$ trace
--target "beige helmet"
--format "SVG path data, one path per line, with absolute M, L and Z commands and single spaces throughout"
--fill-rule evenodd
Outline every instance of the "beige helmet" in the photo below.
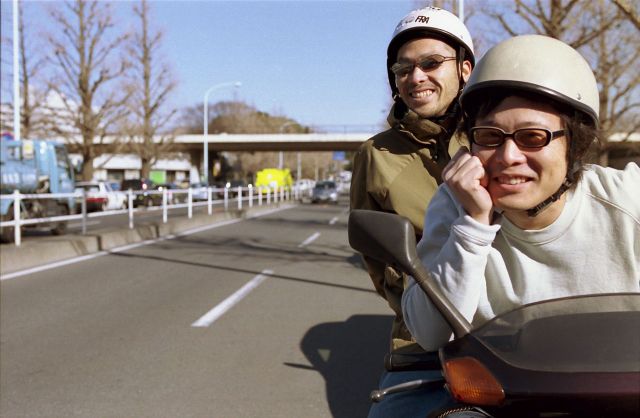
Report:
M 475 67 L 460 97 L 460 104 L 465 115 L 476 102 L 476 98 L 481 100 L 495 88 L 509 88 L 534 92 L 542 94 L 582 112 L 597 126 L 599 117 L 599 96 L 597 82 L 587 61 L 572 47 L 554 38 L 540 35 L 523 35 L 511 38 L 498 44 L 488 51 Z
M 403 44 L 412 39 L 423 37 L 434 37 L 441 38 L 458 50 L 457 55 L 459 61 L 469 60 L 473 66 L 475 62 L 473 44 L 470 33 L 465 25 L 457 16 L 446 10 L 434 7 L 426 7 L 421 9 L 413 10 L 402 19 L 395 28 L 387 49 L 387 70 L 393 97 L 398 91 L 395 82 L 395 76 L 391 70 L 391 66 L 396 62 L 398 51 Z

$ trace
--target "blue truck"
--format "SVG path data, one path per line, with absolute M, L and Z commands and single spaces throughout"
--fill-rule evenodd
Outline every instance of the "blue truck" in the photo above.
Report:
M 0 171 L 1 175 L 0 192 L 3 196 L 12 195 L 16 190 L 23 194 L 44 194 L 73 193 L 75 187 L 74 170 L 64 145 L 55 141 L 38 139 L 17 141 L 9 134 L 3 134 L 0 138 Z M 70 197 L 40 198 L 28 198 L 20 199 L 20 219 L 46 218 L 71 214 L 75 212 L 75 198 Z M 52 222 L 22 225 L 29 228 L 48 229 L 55 235 L 60 235 L 66 232 L 67 221 L 56 221 Z M 2 198 L 0 202 L 0 220 L 5 221 L 10 221 L 14 219 L 14 199 Z M 0 238 L 4 242 L 12 242 L 14 235 L 14 227 L 0 227 Z

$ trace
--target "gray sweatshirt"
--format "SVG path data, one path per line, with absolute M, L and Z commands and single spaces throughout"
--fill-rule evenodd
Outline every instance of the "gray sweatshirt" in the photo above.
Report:
M 467 215 L 446 185 L 440 186 L 427 209 L 424 234 L 418 245 L 418 255 L 446 295 L 473 326 L 482 324 L 497 315 L 528 303 L 566 296 L 614 292 L 640 292 L 640 170 L 636 164 L 630 162 L 623 171 L 590 165 L 575 189 L 568 192 L 567 199 L 561 214 L 552 224 L 541 230 L 522 230 L 503 217 L 492 225 L 480 224 Z M 402 297 L 402 307 L 407 327 L 420 345 L 427 351 L 436 350 L 450 340 L 452 332 L 412 277 Z

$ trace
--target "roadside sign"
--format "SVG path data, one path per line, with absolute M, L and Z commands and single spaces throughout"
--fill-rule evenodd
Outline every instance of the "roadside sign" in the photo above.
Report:
M 334 151 L 333 154 L 333 160 L 336 161 L 344 161 L 346 158 L 345 151 Z

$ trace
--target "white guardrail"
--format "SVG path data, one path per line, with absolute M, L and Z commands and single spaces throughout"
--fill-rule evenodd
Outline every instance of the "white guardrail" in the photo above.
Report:
M 213 213 L 213 205 L 223 206 L 225 211 L 229 211 L 230 203 L 235 200 L 238 210 L 242 210 L 245 203 L 251 208 L 257 199 L 257 206 L 285 201 L 292 199 L 290 190 L 283 188 L 276 189 L 272 192 L 269 188 L 242 187 L 238 186 L 233 188 L 220 188 L 208 187 L 206 191 L 207 199 L 202 201 L 193 199 L 194 189 L 169 189 L 145 191 L 126 191 L 127 199 L 126 209 L 90 212 L 87 211 L 87 191 L 73 193 L 45 194 L 23 194 L 16 190 L 13 194 L 0 195 L 1 200 L 9 199 L 13 201 L 13 219 L 6 221 L 0 222 L 0 227 L 14 227 L 14 242 L 17 247 L 21 245 L 22 226 L 44 223 L 56 223 L 73 220 L 82 220 L 82 235 L 87 233 L 87 219 L 128 213 L 128 226 L 130 230 L 134 228 L 135 214 L 143 210 L 134 206 L 134 196 L 141 195 L 147 196 L 156 195 L 162 195 L 162 204 L 158 206 L 144 206 L 144 212 L 155 211 L 162 211 L 162 223 L 168 223 L 168 209 L 181 208 L 187 207 L 188 218 L 193 218 L 193 207 L 207 206 L 209 216 Z M 80 213 L 58 216 L 39 218 L 22 218 L 21 201 L 31 199 L 63 199 L 72 198 L 80 201 Z M 293 190 L 293 199 L 297 200 L 302 197 L 303 192 L 294 186 Z M 187 195 L 182 203 L 179 195 Z M 237 195 L 230 199 L 230 190 Z M 213 198 L 222 194 L 223 197 Z

